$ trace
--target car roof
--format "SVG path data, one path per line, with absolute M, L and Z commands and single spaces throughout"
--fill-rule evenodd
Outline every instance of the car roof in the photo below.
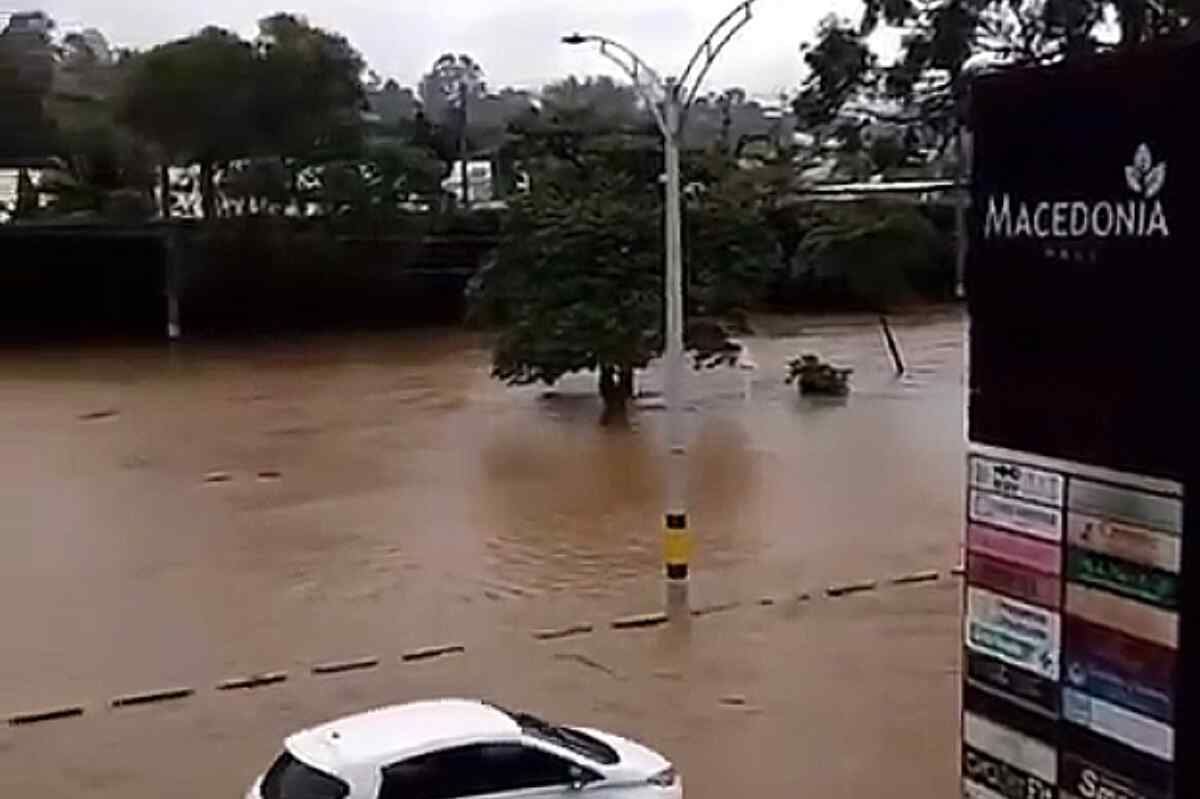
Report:
M 343 769 L 359 765 L 374 766 L 421 751 L 481 740 L 518 739 L 522 731 L 515 720 L 502 710 L 478 700 L 440 699 L 385 707 L 346 717 L 298 732 L 286 739 L 285 746 L 292 754 L 310 765 L 332 773 L 340 773 Z

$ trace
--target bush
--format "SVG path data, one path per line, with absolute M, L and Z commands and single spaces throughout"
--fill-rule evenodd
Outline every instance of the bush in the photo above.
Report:
M 787 384 L 797 383 L 799 391 L 802 395 L 843 396 L 849 393 L 849 378 L 854 370 L 847 368 L 839 368 L 821 361 L 817 355 L 805 354 L 788 362 L 789 373 L 786 380 Z

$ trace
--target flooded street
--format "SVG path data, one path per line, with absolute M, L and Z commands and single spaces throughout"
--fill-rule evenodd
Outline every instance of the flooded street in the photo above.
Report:
M 0 352 L 0 624 L 6 639 L 0 666 L 0 710 L 13 711 L 358 654 L 465 637 L 524 622 L 531 608 L 618 607 L 633 583 L 654 579 L 660 567 L 664 416 L 652 401 L 634 415 L 632 430 L 601 428 L 593 376 L 572 377 L 555 388 L 508 388 L 489 378 L 486 339 L 461 330 L 270 341 Z M 741 374 L 727 370 L 691 378 L 690 498 L 697 572 L 729 586 L 815 586 L 834 579 L 872 577 L 957 563 L 963 476 L 963 321 L 954 310 L 895 323 L 910 373 L 895 379 L 877 328 L 868 320 L 764 319 L 758 336 L 745 339 L 758 366 L 746 394 Z M 853 394 L 844 402 L 802 400 L 783 381 L 785 360 L 808 350 L 855 370 Z M 641 390 L 658 388 L 653 368 L 638 376 Z
M 389 659 L 372 670 L 323 677 L 294 672 L 286 683 L 250 691 L 223 693 L 205 690 L 182 702 L 114 710 L 92 707 L 84 717 L 18 728 L 0 727 L 0 791 L 4 796 L 103 799 L 236 798 L 278 753 L 284 736 L 308 725 L 381 705 L 439 696 L 481 696 L 565 722 L 592 726 L 640 739 L 669 757 L 681 771 L 687 799 L 727 799 L 731 796 L 856 798 L 864 796 L 949 797 L 958 792 L 958 582 L 946 580 L 835 600 L 785 601 L 767 608 L 752 604 L 732 611 L 650 629 L 621 631 L 603 629 L 574 639 L 542 642 L 495 632 L 470 640 L 466 654 L 410 665 Z

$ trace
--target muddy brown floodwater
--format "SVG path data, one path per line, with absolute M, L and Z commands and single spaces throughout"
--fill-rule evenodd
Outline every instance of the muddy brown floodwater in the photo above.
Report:
M 553 391 L 508 388 L 489 379 L 486 341 L 473 333 L 441 330 L 269 341 L 0 351 L 0 712 L 91 698 L 468 635 L 515 618 L 511 609 L 537 597 L 595 607 L 618 604 L 629 582 L 654 576 L 660 567 L 664 417 L 648 400 L 629 430 L 602 429 L 591 377 L 567 379 Z M 963 493 L 963 321 L 955 310 L 896 322 L 910 373 L 895 379 L 877 328 L 867 319 L 765 319 L 748 344 L 758 366 L 746 395 L 742 373 L 723 371 L 693 377 L 689 491 L 698 571 L 735 585 L 820 583 L 955 563 Z M 853 394 L 844 402 L 802 400 L 782 380 L 787 357 L 809 350 L 855 370 Z M 638 378 L 644 391 L 657 387 L 652 368 Z

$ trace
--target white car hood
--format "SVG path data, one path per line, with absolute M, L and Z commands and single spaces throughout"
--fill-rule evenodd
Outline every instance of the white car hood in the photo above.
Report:
M 615 735 L 591 728 L 578 727 L 578 730 L 601 741 L 614 749 L 619 754 L 620 762 L 605 768 L 605 774 L 609 779 L 617 781 L 643 781 L 670 767 L 671 763 L 658 753 L 640 744 Z

